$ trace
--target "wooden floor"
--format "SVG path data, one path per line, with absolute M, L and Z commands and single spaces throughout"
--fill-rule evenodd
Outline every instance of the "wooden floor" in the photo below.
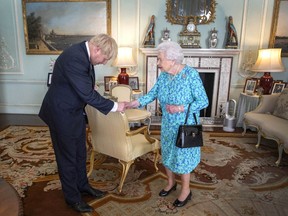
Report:
M 0 130 L 2 130 L 11 125 L 19 125 L 36 126 L 43 126 L 47 125 L 37 116 L 39 115 L 25 114 L 0 114 Z
M 22 216 L 23 214 L 23 205 L 20 197 L 15 189 L 8 183 L 4 180 L 0 178 L 0 215 L 5 216 Z
M 0 131 L 6 128 L 11 125 L 18 125 L 37 126 L 46 126 L 46 124 L 37 116 L 39 115 L 27 114 L 0 114 Z M 208 127 L 207 126 L 203 127 L 204 132 L 205 131 L 216 132 L 224 132 L 222 127 Z M 159 126 L 154 126 L 152 124 L 150 130 L 155 132 L 159 131 Z M 235 128 L 235 132 L 243 133 L 243 129 L 241 128 Z

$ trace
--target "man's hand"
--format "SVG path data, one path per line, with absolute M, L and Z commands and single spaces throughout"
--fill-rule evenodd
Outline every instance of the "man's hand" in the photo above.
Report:
M 120 112 L 124 112 L 126 108 L 126 104 L 129 102 L 118 102 L 118 106 L 117 111 Z

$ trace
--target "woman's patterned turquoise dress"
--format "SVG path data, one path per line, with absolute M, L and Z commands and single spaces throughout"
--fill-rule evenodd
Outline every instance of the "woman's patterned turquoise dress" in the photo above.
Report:
M 165 167 L 166 167 L 173 172 L 179 174 L 191 173 L 200 162 L 201 151 L 200 147 L 188 148 L 179 148 L 175 146 L 175 141 L 177 136 L 179 125 L 184 123 L 188 104 L 191 103 L 189 116 L 187 120 L 188 124 L 195 124 L 193 116 L 193 112 L 196 114 L 198 123 L 199 119 L 200 111 L 208 106 L 208 98 L 201 79 L 197 70 L 186 65 L 181 72 L 174 76 L 166 72 L 161 72 L 156 83 L 150 91 L 145 95 L 138 99 L 140 103 L 140 106 L 144 106 L 158 98 L 162 111 L 161 136 L 161 143 L 162 161 Z M 170 114 L 166 111 L 165 104 L 176 105 L 185 105 L 185 112 Z

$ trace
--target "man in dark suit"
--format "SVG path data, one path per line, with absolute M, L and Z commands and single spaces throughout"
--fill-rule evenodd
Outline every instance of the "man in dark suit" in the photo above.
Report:
M 104 98 L 94 89 L 95 83 L 94 65 L 105 64 L 117 56 L 118 49 L 117 44 L 114 39 L 105 34 L 100 34 L 93 37 L 88 43 L 88 41 L 73 45 L 62 52 L 62 54 L 56 60 L 53 71 L 52 82 L 42 104 L 39 114 L 40 118 L 49 126 L 50 133 L 55 153 L 62 189 L 66 203 L 78 212 L 89 212 L 94 211 L 92 207 L 82 200 L 81 194 L 85 193 L 96 198 L 104 197 L 105 193 L 99 190 L 93 188 L 89 185 L 86 170 L 86 123 L 84 109 L 87 104 L 91 105 L 104 114 L 117 111 L 124 111 L 125 107 L 125 103 L 117 103 Z

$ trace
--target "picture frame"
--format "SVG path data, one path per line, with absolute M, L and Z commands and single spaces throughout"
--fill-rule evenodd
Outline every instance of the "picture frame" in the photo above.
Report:
M 287 13 L 288 9 L 288 0 L 274 0 L 273 18 L 271 26 L 271 31 L 269 43 L 269 47 L 272 48 L 282 48 L 281 55 L 283 57 L 288 57 L 288 34 L 287 21 L 288 17 Z
M 284 82 L 274 82 L 273 85 L 271 92 L 271 94 L 274 94 L 281 93 L 286 86 L 288 84 Z
M 22 0 L 22 6 L 26 54 L 50 54 L 58 55 L 65 49 L 73 44 L 88 40 L 97 34 L 102 33 L 111 34 L 111 0 L 31 0 Z M 55 20 L 57 16 L 57 22 Z
M 245 83 L 244 87 L 243 92 L 247 94 L 254 94 L 258 85 L 259 81 L 257 78 L 247 78 L 245 82 Z
M 129 77 L 129 85 L 132 89 L 133 90 L 139 90 L 139 78 L 137 77 Z
M 52 82 L 52 77 L 53 73 L 48 73 L 47 82 L 47 86 L 48 88 L 51 84 Z
M 117 77 L 113 76 L 104 76 L 104 87 L 105 91 L 110 91 L 111 87 L 118 84 L 117 79 Z

